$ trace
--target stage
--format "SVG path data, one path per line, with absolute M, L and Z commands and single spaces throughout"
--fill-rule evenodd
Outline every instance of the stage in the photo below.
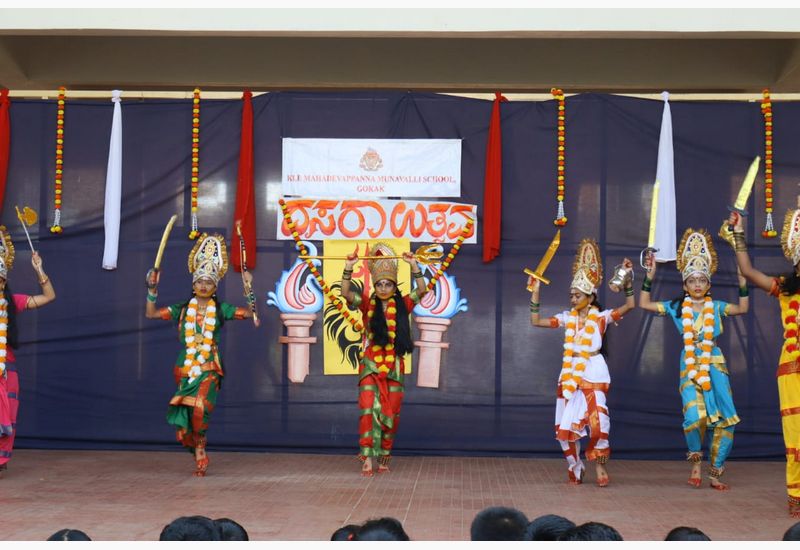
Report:
M 94 540 L 156 540 L 164 524 L 181 515 L 202 515 L 235 519 L 248 530 L 251 540 L 327 540 L 338 526 L 390 515 L 402 521 L 412 540 L 469 540 L 469 526 L 476 513 L 487 506 L 504 505 L 521 509 L 530 519 L 548 512 L 563 515 L 578 523 L 597 520 L 616 527 L 626 540 L 661 540 L 672 527 L 686 525 L 700 528 L 714 540 L 780 540 L 785 530 L 795 522 L 787 514 L 783 462 L 729 462 L 724 480 L 732 486 L 725 494 L 706 487 L 695 489 L 686 484 L 690 465 L 685 461 L 610 460 L 611 486 L 599 489 L 594 483 L 594 469 L 591 465 L 582 487 L 566 483 L 565 462 L 558 459 L 457 457 L 396 457 L 389 474 L 362 479 L 359 474 L 360 465 L 354 456 L 263 453 L 210 452 L 211 464 L 207 478 L 193 478 L 193 459 L 185 452 L 59 451 L 17 450 L 0 484 L 3 518 L 0 540 L 43 540 L 62 527 L 85 530 Z

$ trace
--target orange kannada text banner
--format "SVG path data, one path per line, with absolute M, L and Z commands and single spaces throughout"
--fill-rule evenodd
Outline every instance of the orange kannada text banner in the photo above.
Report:
M 475 223 L 466 239 L 465 243 L 475 243 L 477 231 L 476 205 L 446 202 L 407 200 L 349 200 L 296 198 L 285 200 L 287 210 L 290 214 L 301 239 L 308 240 L 345 239 L 350 240 L 373 239 L 407 239 L 414 242 L 454 243 L 462 232 L 468 220 L 472 219 Z M 283 217 L 278 216 L 277 240 L 289 240 L 293 238 Z

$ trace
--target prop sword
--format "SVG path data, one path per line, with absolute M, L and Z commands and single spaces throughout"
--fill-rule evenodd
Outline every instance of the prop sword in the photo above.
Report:
M 758 172 L 760 161 L 760 156 L 757 156 L 753 161 L 750 166 L 740 189 L 736 200 L 733 207 L 729 206 L 729 210 L 741 216 L 747 216 L 748 214 L 746 207 L 750 195 Z M 733 231 L 733 225 L 728 226 L 729 231 Z
M 158 272 L 160 268 L 160 264 L 165 250 L 168 239 L 174 224 L 177 218 L 177 215 L 173 215 L 170 219 L 164 230 L 154 264 L 153 271 Z
M 655 254 L 658 250 L 655 246 L 655 238 L 657 217 L 660 182 L 656 181 L 653 187 L 653 194 L 651 202 L 651 210 L 648 243 L 647 247 L 640 252 L 640 265 L 649 272 L 651 269 L 645 261 L 649 255 Z
M 560 244 L 560 229 L 559 229 L 539 263 L 536 269 L 533 271 L 525 267 L 524 272 L 531 277 L 538 280 L 547 285 L 550 285 L 550 280 L 544 277 L 544 273 L 555 254 Z M 532 287 L 527 287 L 528 291 L 532 291 Z
M 32 209 L 26 206 L 20 211 L 19 207 L 15 206 L 16 211 L 18 218 L 22 224 L 27 238 L 32 252 L 35 251 L 28 231 L 27 226 L 35 224 L 38 220 L 38 216 L 36 212 Z
M 247 262 L 245 242 L 241 230 L 241 221 L 237 220 L 235 224 L 240 246 L 240 256 L 242 280 L 244 289 L 244 293 L 253 315 L 253 321 L 255 326 L 259 326 L 255 295 L 251 284 L 247 282 L 245 275 L 248 271 L 247 266 Z

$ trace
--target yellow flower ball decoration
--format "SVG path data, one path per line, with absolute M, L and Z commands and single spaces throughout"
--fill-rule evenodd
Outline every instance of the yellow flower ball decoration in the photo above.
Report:
M 558 206 L 557 215 L 553 223 L 557 226 L 565 226 L 567 222 L 563 203 L 565 196 L 566 181 L 565 176 L 565 98 L 563 90 L 556 88 L 552 88 L 551 93 L 557 102 L 557 196 Z
M 764 118 L 765 140 L 765 203 L 766 221 L 764 230 L 762 232 L 763 238 L 774 238 L 778 235 L 773 225 L 772 215 L 773 209 L 773 115 L 769 89 L 763 89 L 762 94 L 761 111 Z
M 63 162 L 64 136 L 64 125 L 65 105 L 66 89 L 62 85 L 59 89 L 57 101 L 56 151 L 55 158 L 54 199 L 54 220 L 53 224 L 50 228 L 50 232 L 54 234 L 61 234 L 63 230 L 61 223 L 62 191 L 64 163 Z
M 188 237 L 193 240 L 200 235 L 197 218 L 198 208 L 199 169 L 200 117 L 200 96 L 201 92 L 199 88 L 195 88 L 193 93 L 192 116 L 191 178 L 191 230 Z

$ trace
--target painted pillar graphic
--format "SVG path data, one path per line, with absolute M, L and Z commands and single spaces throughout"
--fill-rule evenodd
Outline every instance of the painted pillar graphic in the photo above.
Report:
M 279 337 L 279 342 L 288 345 L 288 377 L 291 382 L 302 383 L 309 372 L 309 364 L 310 344 L 316 343 L 317 338 L 310 335 L 310 329 L 323 306 L 324 296 L 306 262 L 298 258 L 291 268 L 283 272 L 280 279 L 276 284 L 276 291 L 268 293 L 267 305 L 277 307 L 281 313 L 280 317 L 287 330 L 287 335 Z M 317 249 L 311 242 L 303 242 L 310 255 L 317 255 Z M 318 268 L 321 264 L 321 260 L 312 260 Z

